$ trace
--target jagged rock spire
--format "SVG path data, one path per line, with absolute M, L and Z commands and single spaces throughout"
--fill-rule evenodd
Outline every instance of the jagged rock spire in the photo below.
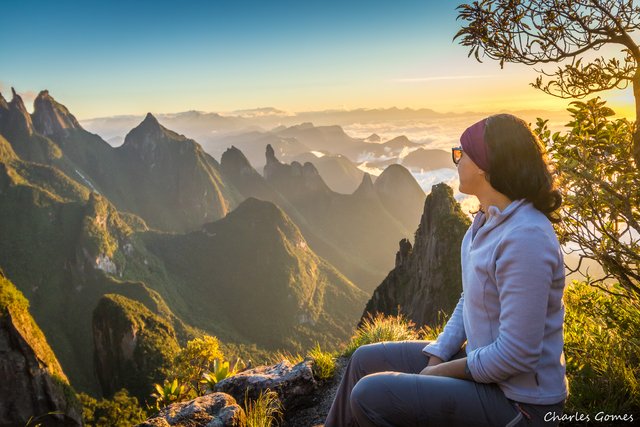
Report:
M 8 138 L 19 138 L 31 136 L 34 132 L 31 117 L 28 112 L 21 97 L 16 92 L 12 86 L 12 99 L 4 110 L 0 106 L 0 132 Z
M 77 120 L 69 111 L 65 106 L 57 102 L 50 95 L 48 90 L 43 90 L 38 95 L 34 101 L 34 112 L 32 116 L 34 126 L 37 132 L 46 136 L 52 136 L 63 135 L 72 129 L 82 129 Z
M 372 179 L 370 173 L 365 173 L 359 186 L 354 193 L 354 196 L 365 197 L 375 197 L 376 193 Z

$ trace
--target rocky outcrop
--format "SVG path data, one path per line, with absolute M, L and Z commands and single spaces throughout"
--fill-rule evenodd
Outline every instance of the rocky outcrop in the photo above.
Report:
M 461 294 L 460 244 L 470 222 L 454 198 L 452 189 L 445 184 L 438 184 L 432 188 L 432 192 L 427 196 L 420 224 L 415 234 L 415 241 L 413 247 L 407 239 L 400 240 L 400 248 L 396 256 L 396 265 L 376 290 L 364 310 L 363 319 L 369 314 L 381 313 L 395 315 L 399 311 L 419 326 L 438 323 L 438 312 L 443 311 L 449 316 Z
M 377 196 L 373 182 L 370 174 L 365 173 L 360 184 L 356 190 L 353 194 L 354 197 L 363 198 L 377 198 Z
M 294 161 L 290 164 L 281 163 L 275 156 L 274 150 L 271 145 L 267 145 L 266 150 L 266 164 L 264 168 L 264 178 L 287 198 L 295 198 L 310 193 L 316 193 L 329 194 L 331 191 L 322 178 L 313 164 L 307 161 L 304 165 Z
M 157 416 L 153 417 L 138 425 L 137 427 L 244 427 L 246 424 L 246 418 L 243 409 L 238 405 L 233 397 L 223 393 L 213 393 L 188 401 L 172 404 L 162 409 Z
M 30 417 L 39 417 L 37 421 L 49 426 L 81 426 L 81 408 L 54 354 L 41 331 L 28 311 L 28 302 L 9 280 L 8 281 L 0 270 L 0 379 L 0 425 L 25 425 Z M 52 412 L 60 412 L 55 415 L 46 415 Z
M 32 135 L 34 131 L 32 120 L 26 108 L 22 99 L 12 87 L 12 100 L 8 104 L 3 100 L 6 107 L 0 106 L 0 110 L 4 111 L 0 115 L 0 131 L 8 140 L 17 139 L 21 139 Z
M 64 105 L 57 103 L 49 94 L 48 90 L 44 90 L 39 93 L 34 102 L 34 112 L 32 116 L 33 124 L 37 132 L 45 136 L 52 136 L 61 134 L 65 134 L 71 129 L 79 129 L 81 127 L 77 120 Z
M 149 399 L 153 383 L 161 383 L 164 378 L 165 371 L 178 348 L 176 334 L 171 324 L 138 302 L 120 295 L 110 294 L 101 298 L 93 314 L 94 360 L 96 373 L 104 395 L 109 397 L 122 388 L 126 388 L 141 401 Z
M 241 372 L 218 383 L 215 388 L 216 391 L 231 394 L 238 402 L 243 402 L 245 398 L 252 400 L 257 399 L 260 393 L 268 389 L 277 392 L 285 412 L 310 406 L 313 393 L 319 386 L 313 376 L 311 359 L 293 365 L 286 359 L 275 365 L 267 366 L 261 366 Z

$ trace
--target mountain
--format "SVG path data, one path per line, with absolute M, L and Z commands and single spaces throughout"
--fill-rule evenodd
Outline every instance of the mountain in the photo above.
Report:
M 450 168 L 454 170 L 455 166 L 452 161 L 450 153 L 439 149 L 430 149 L 420 148 L 414 151 L 413 151 L 403 158 L 402 165 L 411 170 L 414 170 L 419 172 L 424 171 L 428 171 L 443 168 Z
M 195 326 L 213 332 L 224 340 L 232 338 L 257 343 L 268 348 L 299 348 L 319 342 L 324 346 L 334 346 L 337 342 L 348 339 L 360 313 L 357 307 L 363 307 L 366 295 L 328 263 L 313 252 L 297 227 L 281 209 L 269 202 L 248 198 L 221 220 L 204 225 L 201 230 L 181 235 L 150 232 L 144 234 L 143 239 L 147 248 L 162 260 L 170 277 L 179 285 L 190 313 L 180 313 Z
M 109 397 L 122 388 L 126 388 L 132 396 L 137 397 L 140 402 L 149 402 L 154 383 L 162 383 L 166 376 L 173 357 L 179 349 L 178 339 L 172 324 L 161 316 L 154 313 L 141 303 L 118 294 L 108 294 L 101 297 L 93 313 L 92 321 L 95 369 L 104 396 Z
M 0 142 L 0 238 L 0 267 L 30 302 L 33 314 L 74 387 L 82 391 L 97 392 L 92 361 L 93 355 L 91 320 L 94 307 L 104 294 L 117 293 L 138 301 L 172 321 L 176 329 L 184 328 L 167 307 L 160 295 L 138 280 L 127 280 L 129 272 L 148 270 L 144 249 L 135 238 L 135 233 L 148 229 L 143 221 L 134 215 L 119 213 L 106 199 L 74 181 L 54 167 L 24 161 L 12 152 L 8 142 L 1 137 Z M 154 285 L 165 293 L 169 286 L 157 280 Z
M 74 180 L 107 197 L 119 210 L 133 213 L 142 217 L 151 227 L 169 231 L 186 231 L 196 229 L 202 224 L 222 217 L 239 202 L 239 193 L 222 180 L 217 161 L 202 150 L 201 146 L 194 141 L 165 128 L 150 114 L 136 127 L 129 132 L 121 146 L 114 148 L 98 136 L 85 131 L 65 106 L 57 103 L 45 89 L 35 98 L 31 134 L 53 142 L 55 148 L 63 154 L 61 159 L 44 161 L 33 156 L 25 157 L 15 147 L 13 136 L 20 127 L 7 120 L 8 133 L 3 133 L 12 144 L 15 150 L 23 159 L 38 161 L 56 166 Z M 28 113 L 21 122 L 30 123 Z M 180 206 L 180 209 L 167 209 L 166 206 Z
M 336 192 L 346 194 L 350 194 L 355 191 L 362 179 L 364 172 L 358 168 L 353 162 L 346 157 L 340 154 L 335 155 L 320 153 L 323 155 L 318 155 L 311 153 L 303 153 L 292 158 L 292 160 L 300 163 L 304 163 L 308 162 L 314 165 L 322 178 L 331 189 Z
M 0 266 L 31 302 L 34 314 L 74 386 L 92 394 L 110 394 L 123 383 L 142 396 L 145 392 L 140 378 L 155 378 L 163 359 L 151 344 L 170 341 L 168 337 L 175 337 L 182 344 L 196 333 L 194 326 L 227 342 L 302 351 L 319 341 L 324 348 L 333 348 L 350 336 L 367 296 L 326 261 L 314 253 L 294 223 L 274 204 L 250 198 L 220 220 L 209 223 L 190 233 L 168 233 L 150 229 L 140 217 L 120 211 L 105 197 L 71 179 L 54 167 L 20 160 L 6 139 L 0 138 Z M 142 356 L 125 354 L 123 348 L 106 351 L 114 343 L 129 336 L 137 324 L 140 338 L 144 330 L 157 337 L 160 330 L 168 331 L 165 338 L 136 341 L 159 364 L 144 365 Z M 126 322 L 136 317 L 139 313 L 143 320 Z M 101 379 L 99 388 L 93 372 Z
M 370 313 L 398 314 L 398 310 L 419 327 L 423 325 L 434 325 L 439 322 L 438 313 L 442 310 L 446 316 L 450 315 L 462 292 L 462 283 L 460 263 L 460 246 L 470 222 L 454 198 L 452 189 L 445 184 L 434 185 L 426 199 L 420 224 L 415 234 L 415 240 L 413 245 L 406 239 L 400 240 L 400 248 L 396 255 L 395 267 L 375 290 L 364 311 L 363 320 Z
M 0 375 L 2 379 L 0 386 L 0 425 L 27 425 L 30 417 L 44 415 L 36 420 L 49 426 L 82 426 L 82 409 L 69 382 L 45 337 L 28 310 L 29 303 L 22 294 L 4 275 L 0 269 Z
M 223 181 L 219 169 L 219 164 L 200 147 L 196 142 L 163 127 L 152 115 L 148 114 L 144 121 L 127 135 L 122 146 L 115 149 L 119 162 L 124 166 L 122 171 L 128 182 L 110 190 L 109 194 L 117 192 L 123 202 L 123 209 L 136 213 L 144 218 L 150 226 L 164 230 L 177 231 L 186 231 L 197 228 L 204 223 L 224 217 L 238 202 L 239 197 L 236 191 Z M 180 209 L 167 209 L 166 206 L 176 206 Z
M 366 291 L 370 291 L 393 266 L 392 260 L 393 248 L 401 238 L 409 236 L 417 223 L 419 214 L 411 221 L 409 212 L 398 218 L 388 211 L 373 184 L 370 176 L 365 174 L 360 185 L 353 194 L 340 194 L 332 191 L 324 182 L 315 167 L 310 163 L 301 164 L 296 162 L 286 165 L 277 159 L 271 147 L 267 146 L 267 164 L 264 169 L 264 176 L 267 183 L 284 197 L 308 223 L 314 236 L 321 236 L 320 240 L 310 240 L 311 246 L 319 253 Z M 404 193 L 403 187 L 396 190 Z M 416 184 L 414 179 L 413 189 Z
M 376 180 L 374 184 L 375 189 L 378 196 L 388 212 L 409 228 L 414 230 L 418 225 L 418 221 L 422 212 L 425 198 L 425 193 L 412 175 L 404 166 L 393 164 L 386 168 Z
M 0 133 L 9 141 L 13 149 L 19 156 L 25 160 L 49 164 L 55 159 L 59 159 L 62 155 L 61 151 L 51 140 L 36 133 L 34 127 L 31 117 L 25 107 L 21 97 L 12 89 L 12 100 L 8 104 L 0 93 Z

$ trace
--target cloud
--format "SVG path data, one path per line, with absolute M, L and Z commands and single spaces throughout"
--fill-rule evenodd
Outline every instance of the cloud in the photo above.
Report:
M 461 75 L 457 76 L 432 76 L 428 77 L 408 78 L 401 78 L 393 79 L 392 81 L 400 83 L 411 83 L 424 82 L 446 80 L 460 80 L 475 79 L 488 78 L 499 77 L 496 75 Z

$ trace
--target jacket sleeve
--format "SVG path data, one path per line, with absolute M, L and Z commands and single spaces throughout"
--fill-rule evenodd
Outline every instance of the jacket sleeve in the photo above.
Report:
M 444 361 L 450 360 L 452 356 L 458 352 L 466 340 L 466 334 L 464 329 L 463 316 L 464 293 L 462 293 L 452 315 L 446 324 L 442 332 L 437 338 L 437 340 L 424 347 L 422 351 L 425 353 L 436 356 Z
M 547 314 L 547 310 L 554 269 L 558 261 L 559 244 L 556 239 L 543 229 L 535 226 L 524 226 L 515 230 L 498 245 L 495 275 L 500 304 L 499 324 L 498 335 L 495 341 L 486 346 L 478 348 L 468 353 L 467 360 L 470 373 L 475 381 L 485 383 L 501 382 L 516 374 L 535 371 L 541 355 Z

